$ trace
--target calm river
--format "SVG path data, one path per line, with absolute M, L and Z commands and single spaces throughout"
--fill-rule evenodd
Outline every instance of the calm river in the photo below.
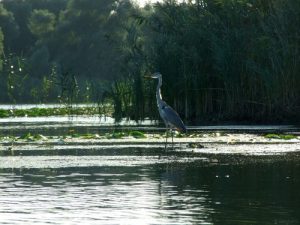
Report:
M 84 154 L 78 150 L 55 153 L 47 152 L 40 155 L 37 150 L 23 156 L 19 151 L 18 155 L 10 156 L 4 155 L 0 157 L 0 224 L 115 224 L 133 225 L 138 224 L 223 224 L 300 224 L 300 164 L 299 155 L 288 157 L 281 156 L 273 158 L 269 156 L 258 157 L 242 156 L 229 158 L 222 156 L 216 159 L 212 156 L 202 157 L 181 154 L 172 150 L 162 153 L 160 149 L 142 149 L 128 148 L 107 151 L 96 149 L 89 151 Z

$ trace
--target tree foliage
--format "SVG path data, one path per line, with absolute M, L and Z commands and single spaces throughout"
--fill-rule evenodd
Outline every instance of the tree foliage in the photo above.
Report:
M 14 42 L 16 38 L 19 34 L 19 27 L 15 20 L 13 13 L 12 13 L 2 6 L 4 5 L 0 3 L 0 26 L 4 35 L 4 42 L 5 50 L 9 51 Z
M 4 48 L 3 44 L 4 38 L 3 33 L 1 27 L 0 28 L 0 71 L 2 71 L 3 61 L 4 52 Z
M 48 11 L 49 10 L 41 9 L 35 9 L 31 14 L 28 25 L 29 29 L 33 35 L 34 35 L 39 38 L 43 38 L 43 36 L 47 35 L 54 31 L 55 27 L 55 14 Z

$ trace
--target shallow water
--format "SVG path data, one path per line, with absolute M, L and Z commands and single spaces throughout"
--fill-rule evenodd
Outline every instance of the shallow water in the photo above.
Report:
M 203 156 L 170 150 L 166 152 L 161 148 L 137 149 L 133 147 L 102 151 L 63 151 L 58 152 L 44 151 L 32 151 L 24 150 L 24 154 L 0 156 L 0 216 L 1 224 L 120 224 L 268 224 L 300 224 L 300 161 L 298 155 L 287 157 L 271 157 L 221 156 L 217 159 L 209 155 Z
M 55 135 L 66 135 L 71 131 L 74 133 L 103 133 L 110 132 L 114 130 L 137 130 L 149 132 L 164 132 L 165 128 L 161 121 L 143 120 L 145 121 L 135 121 L 123 119 L 117 125 L 112 117 L 87 116 L 83 115 L 81 116 L 60 116 L 38 117 L 24 117 L 0 118 L 0 135 L 7 135 L 20 136 L 29 132 L 32 134 Z M 247 125 L 233 125 L 229 126 L 187 126 L 189 132 L 207 132 L 211 133 L 216 131 L 229 133 L 234 132 L 239 133 L 243 132 L 256 133 L 269 133 L 281 131 L 282 132 L 299 132 L 299 127 L 290 125 L 267 125 L 263 126 L 261 125 L 257 126 Z
M 112 144 L 102 143 L 93 144 L 88 142 L 66 144 L 58 142 L 54 143 L 0 143 L 0 224 L 16 224 L 20 225 L 39 224 L 117 224 L 132 225 L 155 224 L 159 225 L 194 224 L 263 224 L 300 224 L 300 152 L 275 154 L 280 145 L 268 145 L 268 151 L 272 155 L 241 155 L 245 146 L 226 145 L 228 151 L 221 154 L 212 154 L 216 148 L 189 149 L 184 145 L 176 145 L 174 150 L 164 151 L 163 145 L 158 143 L 117 144 L 112 140 Z M 29 132 L 47 135 L 64 135 L 71 130 L 84 133 L 95 132 L 106 132 L 103 126 L 112 127 L 114 122 L 109 118 L 105 121 L 102 117 L 49 117 L 0 119 L 0 135 L 21 135 Z M 250 129 L 250 127 L 201 127 L 193 129 L 215 130 Z M 289 127 L 267 126 L 262 129 L 289 129 Z M 239 154 L 231 154 L 238 149 Z M 260 127 L 251 127 L 254 131 Z
M 20 117 L 0 118 L 0 134 L 18 135 L 22 135 L 25 130 L 32 133 L 40 133 L 44 135 L 52 135 L 54 133 L 62 135 L 69 131 L 70 129 L 78 133 L 86 133 L 88 132 L 93 133 L 101 131 L 127 129 L 135 129 L 151 131 L 164 131 L 165 127 L 162 121 L 151 120 L 147 119 L 140 121 L 129 120 L 125 118 L 117 123 L 116 124 L 114 118 L 108 116 L 90 115 L 71 115 L 67 116 L 51 116 L 29 117 Z M 289 125 L 229 125 L 219 126 L 187 126 L 188 131 L 213 132 L 215 131 L 236 132 L 264 133 L 280 131 L 289 132 L 299 132 L 299 126 Z M 0 109 L 7 109 L 5 110 L 15 109 L 48 108 L 64 107 L 67 105 L 59 104 L 24 104 L 8 105 L 0 104 Z M 89 104 L 76 104 L 72 107 L 91 107 L 97 105 Z

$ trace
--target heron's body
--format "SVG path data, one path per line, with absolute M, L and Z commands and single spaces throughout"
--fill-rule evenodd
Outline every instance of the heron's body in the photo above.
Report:
M 159 113 L 165 124 L 167 129 L 169 129 L 168 128 L 172 130 L 174 128 L 182 132 L 186 132 L 186 128 L 180 117 L 176 111 L 164 101 L 162 100 L 161 91 L 160 89 L 162 84 L 162 78 L 160 73 L 154 73 L 149 77 L 158 79 L 158 82 L 156 92 L 157 105 L 158 107 Z
M 174 128 L 182 132 L 186 132 L 186 128 L 184 124 L 175 110 L 164 101 L 162 100 L 160 92 L 160 88 L 159 86 L 157 87 L 159 90 L 157 96 L 156 95 L 157 100 L 157 104 L 159 112 L 160 115 L 164 122 L 166 126 L 167 127 L 172 128 L 170 129 Z

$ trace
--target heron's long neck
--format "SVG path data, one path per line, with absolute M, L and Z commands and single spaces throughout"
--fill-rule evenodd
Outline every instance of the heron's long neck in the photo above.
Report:
M 161 88 L 162 83 L 162 79 L 160 77 L 158 80 L 157 90 L 156 91 L 156 95 L 157 103 L 159 104 L 160 101 L 162 101 L 161 91 L 160 87 Z

